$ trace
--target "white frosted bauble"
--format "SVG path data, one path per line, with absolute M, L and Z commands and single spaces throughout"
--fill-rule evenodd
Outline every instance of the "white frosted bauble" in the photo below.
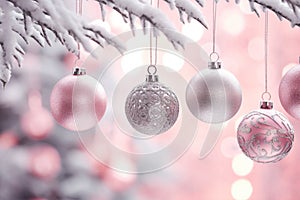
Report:
M 126 116 L 131 126 L 139 132 L 144 134 L 151 135 L 157 135 L 161 133 L 165 132 L 173 126 L 176 121 L 178 117 L 179 109 L 179 103 L 177 98 L 174 92 L 167 87 L 160 83 L 156 75 L 149 75 L 148 79 L 143 83 L 137 86 L 131 91 L 126 100 L 125 109 Z
M 220 68 L 220 62 L 209 62 L 209 68 L 202 70 L 192 78 L 187 87 L 186 92 L 186 101 L 189 109 L 194 116 L 200 120 L 207 123 L 220 123 L 228 120 L 234 116 L 240 108 L 242 99 L 242 91 L 239 83 L 235 76 L 227 70 Z

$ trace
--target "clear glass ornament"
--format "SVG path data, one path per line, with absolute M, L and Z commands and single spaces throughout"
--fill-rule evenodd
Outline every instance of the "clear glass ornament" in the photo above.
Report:
M 131 91 L 126 100 L 125 106 L 125 110 L 126 116 L 131 126 L 139 132 L 144 134 L 151 135 L 156 135 L 165 132 L 172 127 L 175 123 L 178 117 L 179 109 L 179 102 L 174 92 L 170 89 L 158 81 L 158 75 L 148 73 L 150 74 L 147 77 L 145 82 L 137 86 Z M 156 66 L 148 66 L 150 67 L 154 67 Z M 149 73 L 149 67 L 148 70 Z
M 261 101 L 261 109 L 253 111 L 246 115 L 243 119 L 239 125 L 237 132 L 237 136 L 239 145 L 242 150 L 245 154 L 247 156 L 256 162 L 265 163 L 275 162 L 279 161 L 285 157 L 291 149 L 293 144 L 294 138 L 294 130 L 292 125 L 285 116 L 281 113 L 273 109 L 273 103 L 270 101 Z
M 103 87 L 97 80 L 92 77 L 87 75 L 84 68 L 75 68 L 73 75 L 69 75 L 57 82 L 53 89 L 51 94 L 50 101 L 51 112 L 56 121 L 62 126 L 67 129 L 74 131 L 82 131 L 87 130 L 93 127 L 100 121 L 104 114 L 106 109 L 106 95 Z
M 300 120 L 300 65 L 296 65 L 285 74 L 280 83 L 279 90 L 279 95 L 280 101 L 285 111 L 295 118 Z
M 220 123 L 228 120 L 234 116 L 240 108 L 242 99 L 242 91 L 239 82 L 232 73 L 226 70 L 221 68 L 221 62 L 209 62 L 208 68 L 201 71 L 192 78 L 187 87 L 186 92 L 186 101 L 189 109 L 194 116 L 200 120 L 207 123 Z

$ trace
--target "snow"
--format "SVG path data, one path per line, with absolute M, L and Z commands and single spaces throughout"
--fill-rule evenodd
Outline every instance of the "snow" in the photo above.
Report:
M 30 41 L 34 41 L 43 47 L 47 44 L 51 45 L 51 39 L 53 35 L 59 41 L 70 51 L 78 55 L 78 42 L 89 52 L 93 51 L 91 41 L 103 46 L 107 44 L 115 46 L 121 53 L 127 48 L 123 46 L 121 42 L 116 40 L 114 36 L 111 32 L 107 32 L 103 27 L 92 25 L 79 16 L 73 11 L 67 9 L 63 0 L 1 0 L 0 3 L 0 46 L 1 44 L 0 52 L 2 55 L 0 58 L 0 80 L 5 83 L 9 81 L 11 68 L 16 65 L 20 66 L 23 58 L 24 51 L 19 43 L 21 38 L 27 45 Z M 136 20 L 138 17 L 143 24 L 145 33 L 150 23 L 155 29 L 162 32 L 177 49 L 177 45 L 184 46 L 185 42 L 185 37 L 178 33 L 172 21 L 163 10 L 156 8 L 156 5 L 151 5 L 149 0 L 94 0 L 99 3 L 102 17 L 104 20 L 106 7 L 110 7 L 123 17 L 124 22 L 129 22 L 131 28 L 134 32 Z M 261 5 L 268 8 L 277 14 L 281 18 L 285 18 L 292 22 L 292 26 L 300 25 L 300 0 L 248 0 L 252 10 L 258 14 L 257 8 L 257 4 Z M 170 9 L 177 9 L 179 13 L 179 20 L 185 22 L 184 16 L 189 21 L 193 18 L 207 28 L 207 24 L 199 7 L 204 6 L 205 0 L 161 0 L 169 5 Z M 235 0 L 238 4 L 241 0 Z
M 286 3 L 288 1 L 276 0 L 253 0 L 253 1 L 270 9 L 275 12 L 276 12 L 276 14 L 289 20 L 290 21 L 291 21 L 292 26 L 299 25 L 300 25 L 300 18 L 295 14 L 293 9 Z M 300 3 L 299 2 L 298 0 L 290 0 L 290 2 L 293 1 Z M 254 10 L 256 10 L 253 3 L 252 8 Z M 299 7 L 297 10 L 298 13 L 299 9 Z

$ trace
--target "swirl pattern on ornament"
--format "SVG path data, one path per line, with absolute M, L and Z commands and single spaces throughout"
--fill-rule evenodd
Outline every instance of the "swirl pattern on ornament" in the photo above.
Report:
M 263 163 L 276 162 L 284 158 L 288 153 L 291 150 L 294 139 L 294 129 L 290 123 L 283 114 L 274 110 L 260 110 L 258 111 L 253 111 L 246 115 L 240 124 L 238 128 L 238 142 L 243 152 L 250 158 L 255 161 Z
M 167 87 L 158 82 L 144 82 L 133 89 L 128 96 L 126 101 L 125 110 L 127 118 L 132 127 L 138 131 L 145 134 L 152 135 L 156 135 L 165 132 L 173 126 L 177 119 L 179 111 L 179 103 L 177 98 L 174 92 Z

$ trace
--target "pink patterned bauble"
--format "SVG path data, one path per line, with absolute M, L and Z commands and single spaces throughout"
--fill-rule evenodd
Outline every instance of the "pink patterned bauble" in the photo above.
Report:
M 66 76 L 57 83 L 54 87 L 51 94 L 50 101 L 51 111 L 53 116 L 58 123 L 65 128 L 74 131 L 83 131 L 92 128 L 100 121 L 104 114 L 106 109 L 106 95 L 104 89 L 100 83 L 96 80 L 90 76 L 86 75 L 85 70 L 83 69 L 75 68 L 73 75 Z
M 279 88 L 279 97 L 282 105 L 286 112 L 297 119 L 300 119 L 300 65 L 296 65 L 296 66 L 289 70 L 284 76 L 281 81 Z
M 284 158 L 288 153 L 291 149 L 293 144 L 294 138 L 294 130 L 291 124 L 285 116 L 281 113 L 273 109 L 273 103 L 268 101 L 263 101 L 261 105 L 261 109 L 253 111 L 246 115 L 243 119 L 239 125 L 237 132 L 237 136 L 239 145 L 242 150 L 248 157 L 257 162 L 264 163 L 276 162 Z

